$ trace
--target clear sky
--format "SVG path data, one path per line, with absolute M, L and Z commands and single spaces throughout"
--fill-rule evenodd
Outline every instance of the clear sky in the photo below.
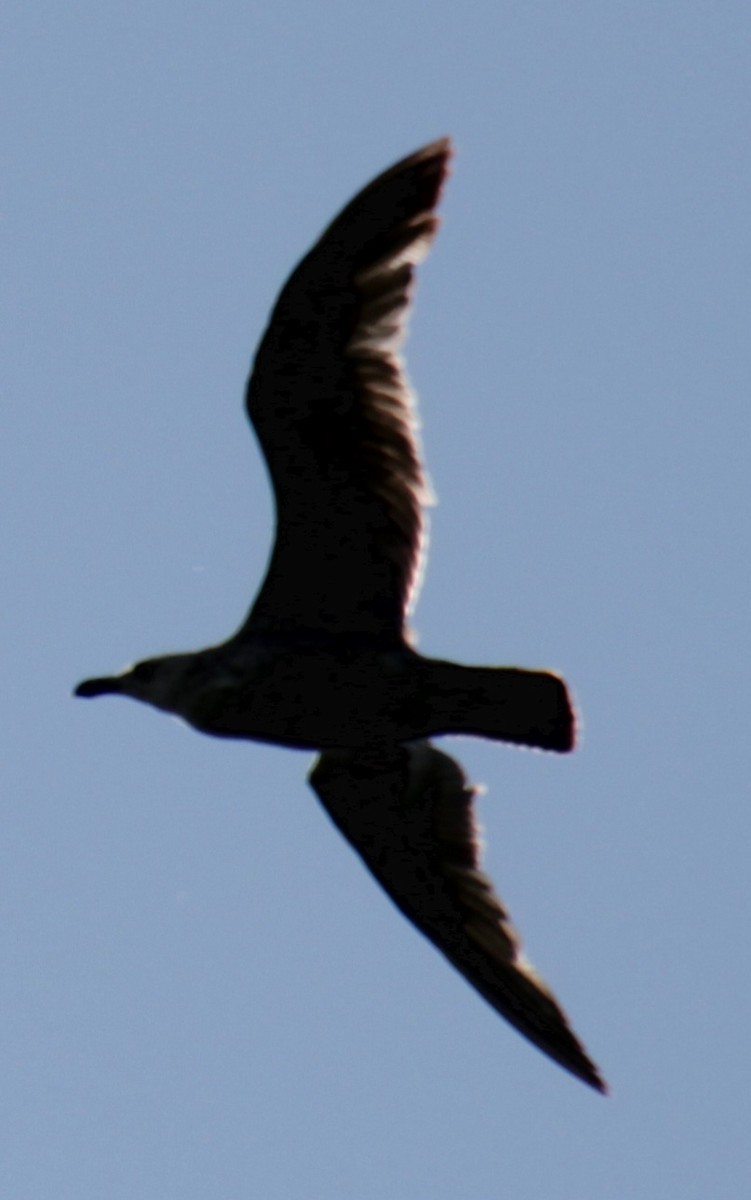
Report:
M 457 1200 L 700 1200 L 751 1195 L 749 1116 L 749 496 L 749 88 L 751 9 L 739 1 L 426 3 L 421 1 L 5 2 L 0 43 L 5 139 L 3 198 L 2 664 L 3 798 L 0 879 L 0 1192 L 5 1200 Z M 392 160 L 447 132 L 458 147 L 438 240 L 422 271 L 408 352 L 438 504 L 417 627 L 423 651 L 467 661 L 556 667 L 571 681 L 583 716 L 583 745 L 569 760 L 468 741 L 446 743 L 487 791 L 482 803 L 488 866 L 538 965 L 614 1089 L 604 1100 L 556 1067 L 503 1023 L 393 909 L 327 819 L 305 781 L 309 755 L 203 738 L 168 717 L 124 700 L 74 701 L 73 684 L 151 654 L 202 647 L 234 631 L 262 574 L 273 527 L 267 477 L 241 409 L 250 357 L 283 277 L 344 201 Z

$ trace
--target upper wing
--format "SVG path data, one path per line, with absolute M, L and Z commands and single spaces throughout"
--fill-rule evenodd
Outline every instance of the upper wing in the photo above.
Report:
M 499 1013 L 554 1060 L 598 1090 L 607 1091 L 604 1081 L 578 1041 L 557 1001 L 522 955 L 520 941 L 499 898 L 480 866 L 480 852 L 473 808 L 474 789 L 468 785 L 459 764 L 425 741 L 359 756 L 353 751 L 323 752 L 309 779 L 331 818 L 402 912 L 422 931 Z
M 268 464 L 276 502 L 276 539 L 266 578 L 240 636 L 247 632 L 306 630 L 361 634 L 391 641 L 401 636 L 410 593 L 417 581 L 427 487 L 421 463 L 410 390 L 397 352 L 410 302 L 414 264 L 425 254 L 438 226 L 434 214 L 451 149 L 446 138 L 423 148 L 382 174 L 349 203 L 298 266 L 280 294 L 258 351 L 247 391 L 247 409 Z

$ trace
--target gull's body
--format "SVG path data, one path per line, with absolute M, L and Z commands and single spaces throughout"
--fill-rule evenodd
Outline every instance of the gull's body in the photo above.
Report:
M 434 215 L 450 152 L 446 139 L 426 147 L 379 176 L 344 209 L 293 273 L 277 301 L 248 383 L 247 408 L 270 470 L 277 508 L 277 536 L 266 577 L 245 624 L 225 644 L 202 651 L 147 660 L 119 676 L 84 681 L 76 691 L 81 696 L 122 693 L 180 715 L 200 731 L 322 751 L 310 779 L 330 815 L 401 909 L 518 1029 L 567 1068 L 598 1089 L 604 1085 L 550 993 L 524 962 L 504 910 L 481 871 L 472 822 L 472 795 L 457 764 L 425 739 L 442 734 L 465 733 L 563 752 L 574 746 L 573 714 L 565 685 L 554 673 L 503 667 L 469 667 L 420 656 L 411 645 L 405 620 L 419 574 L 427 488 L 415 432 L 412 400 L 397 350 L 409 305 L 414 265 L 425 254 L 438 226 Z

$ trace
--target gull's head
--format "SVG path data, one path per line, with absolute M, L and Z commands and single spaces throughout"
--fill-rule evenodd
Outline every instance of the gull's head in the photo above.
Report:
M 198 656 L 191 654 L 165 656 L 142 661 L 129 668 L 119 675 L 108 677 L 100 677 L 84 680 L 75 689 L 73 694 L 79 697 L 91 698 L 106 694 L 125 695 L 169 712 L 182 713 L 191 697 L 193 677 L 197 674 Z

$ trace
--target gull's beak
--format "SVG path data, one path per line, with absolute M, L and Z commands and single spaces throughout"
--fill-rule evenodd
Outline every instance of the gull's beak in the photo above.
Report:
M 118 677 L 103 677 L 85 680 L 78 684 L 74 691 L 74 695 L 78 697 L 90 698 L 105 694 L 117 694 L 122 692 L 122 680 Z

